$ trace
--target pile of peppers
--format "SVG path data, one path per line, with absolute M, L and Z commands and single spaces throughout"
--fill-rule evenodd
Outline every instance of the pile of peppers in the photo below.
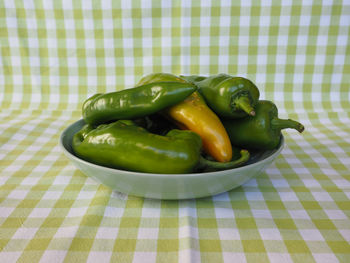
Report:
M 84 101 L 82 107 L 82 114 L 85 124 L 73 137 L 72 146 L 74 153 L 79 157 L 87 161 L 108 167 L 146 173 L 154 173 L 177 174 L 214 171 L 236 168 L 246 164 L 249 160 L 251 151 L 276 149 L 280 142 L 282 129 L 292 128 L 300 132 L 304 131 L 304 126 L 295 120 L 278 118 L 278 109 L 272 101 L 259 100 L 259 91 L 255 84 L 246 78 L 222 74 L 207 76 L 192 75 L 188 76 L 182 75 L 178 76 L 168 73 L 153 73 L 145 76 L 131 89 L 101 94 L 95 94 Z

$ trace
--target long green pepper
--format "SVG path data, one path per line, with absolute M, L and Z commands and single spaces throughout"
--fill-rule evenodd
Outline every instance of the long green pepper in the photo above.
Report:
M 220 170 L 234 168 L 243 164 L 249 159 L 249 153 L 243 149 L 241 152 L 241 157 L 234 161 L 223 163 L 207 160 L 201 156 L 202 141 L 199 135 L 190 131 L 173 129 L 164 136 L 149 133 L 146 129 L 136 126 L 131 120 L 121 120 L 108 124 L 103 124 L 94 129 L 92 125 L 86 125 L 78 132 L 74 135 L 72 145 L 74 151 L 77 156 L 87 161 L 104 166 L 131 171 L 150 173 L 177 174 L 188 173 L 203 169 Z
M 83 104 L 82 110 L 83 118 L 86 123 L 96 125 L 112 121 L 123 119 L 133 119 L 149 115 L 158 112 L 163 109 L 178 103 L 182 101 L 197 89 L 195 85 L 190 83 L 170 82 L 157 82 L 143 85 L 130 89 L 114 92 L 102 94 L 96 94 L 86 100 Z

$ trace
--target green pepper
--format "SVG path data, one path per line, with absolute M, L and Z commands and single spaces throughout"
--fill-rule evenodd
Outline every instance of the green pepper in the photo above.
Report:
M 289 119 L 282 119 L 278 118 L 278 110 L 276 106 L 273 102 L 266 100 L 260 100 L 255 107 L 256 115 L 238 119 L 224 119 L 223 123 L 229 135 L 232 144 L 236 146 L 243 147 L 250 149 L 260 149 L 262 150 L 273 149 L 277 147 L 280 141 L 282 129 L 292 128 L 302 133 L 305 127 L 299 122 Z
M 209 77 L 197 76 L 180 76 L 183 78 L 197 85 L 201 94 L 202 94 L 207 103 L 218 116 L 229 118 L 240 118 L 249 115 L 253 116 L 255 113 L 254 108 L 259 98 L 260 94 L 258 89 L 252 81 L 242 77 L 234 77 L 227 74 L 217 74 Z
M 245 163 L 249 158 L 249 153 L 243 149 L 241 152 L 241 157 L 237 160 L 231 162 L 223 163 L 207 160 L 201 156 L 201 150 L 202 144 L 200 136 L 193 132 L 186 130 L 181 130 L 173 129 L 164 136 L 154 134 L 150 133 L 145 129 L 136 125 L 131 121 L 120 120 L 115 122 L 107 124 L 103 124 L 94 129 L 91 125 L 87 124 L 78 132 L 73 137 L 72 145 L 74 153 L 79 157 L 90 162 L 108 167 L 133 171 L 149 173 L 165 173 L 169 174 L 188 173 L 204 168 L 221 169 L 227 169 L 236 167 Z
M 190 82 L 195 83 L 201 81 L 202 81 L 208 78 L 208 77 L 197 75 L 190 75 L 188 76 L 184 75 L 180 75 L 180 78 L 184 79 Z
M 196 86 L 190 83 L 168 82 L 157 82 L 143 85 L 130 89 L 114 92 L 102 94 L 96 94 L 86 100 L 83 104 L 82 111 L 84 120 L 86 123 L 96 125 L 120 119 L 132 119 L 141 117 L 155 113 L 167 107 L 174 105 L 183 100 L 196 90 Z
M 180 82 L 185 83 L 189 82 L 173 74 L 169 73 L 150 73 L 152 74 L 148 74 L 142 77 L 137 84 L 139 87 L 139 85 L 143 85 L 151 83 L 160 82 L 169 82 L 167 81 L 174 82 Z

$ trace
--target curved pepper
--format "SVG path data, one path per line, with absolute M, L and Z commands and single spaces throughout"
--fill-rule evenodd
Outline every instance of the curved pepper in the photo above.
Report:
M 196 86 L 190 83 L 170 82 L 157 82 L 143 85 L 130 89 L 114 92 L 102 94 L 96 94 L 86 100 L 83 104 L 82 110 L 84 119 L 86 123 L 95 125 L 119 119 L 132 119 L 152 114 L 177 103 L 183 100 L 196 90 Z
M 277 147 L 280 141 L 281 135 L 281 130 L 287 128 L 291 128 L 295 129 L 301 133 L 304 129 L 304 126 L 299 122 L 289 119 L 278 119 L 278 110 L 276 106 L 273 102 L 265 100 L 260 100 L 256 106 L 256 115 L 238 119 L 224 120 L 222 121 L 230 137 L 232 144 L 236 146 L 249 148 L 250 149 L 273 149 Z
M 184 129 L 188 129 L 195 132 L 200 135 L 201 139 L 202 139 L 204 151 L 213 157 L 216 161 L 223 162 L 229 162 L 232 158 L 232 146 L 228 135 L 223 125 L 217 116 L 206 104 L 201 95 L 197 92 L 194 92 L 184 100 L 164 110 L 165 114 L 175 121 L 179 128 Z M 178 81 L 186 83 L 187 81 L 169 73 L 153 73 L 142 78 L 139 83 L 147 83 L 147 81 Z
M 249 159 L 249 153 L 243 150 L 241 156 L 238 160 L 226 163 L 212 162 L 201 157 L 201 137 L 192 131 L 184 130 L 172 130 L 164 136 L 153 134 L 142 128 L 137 126 L 131 121 L 120 120 L 112 123 L 99 125 L 95 130 L 91 125 L 86 125 L 78 132 L 74 135 L 72 144 L 74 153 L 79 157 L 90 162 L 108 167 L 148 173 L 165 173 L 169 174 L 188 173 L 195 171 L 198 168 L 209 168 L 217 170 L 234 168 L 243 164 Z
M 219 74 L 208 77 L 198 76 L 183 76 L 181 77 L 197 85 L 201 94 L 202 94 L 210 108 L 220 117 L 233 118 L 240 118 L 249 115 L 254 116 L 255 113 L 254 108 L 259 98 L 260 94 L 258 88 L 248 79 L 241 77 L 235 77 L 225 74 Z
M 178 126 L 183 129 L 188 129 L 195 132 L 201 136 L 203 144 L 204 151 L 214 158 L 216 161 L 223 162 L 229 162 L 232 158 L 232 146 L 228 135 L 222 123 L 215 113 L 207 106 L 203 98 L 197 91 L 183 101 L 175 105 L 170 107 L 165 110 L 166 114 L 176 121 Z

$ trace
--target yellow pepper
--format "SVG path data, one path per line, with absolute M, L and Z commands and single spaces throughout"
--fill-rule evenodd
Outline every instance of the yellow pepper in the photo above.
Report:
M 200 94 L 196 91 L 189 96 L 184 101 L 177 104 L 166 109 L 166 114 L 173 119 L 180 128 L 184 129 L 188 129 L 197 133 L 202 138 L 203 148 L 205 152 L 213 157 L 216 161 L 223 162 L 231 161 L 232 157 L 232 148 L 230 140 L 225 128 L 215 113 L 208 107 Z
M 207 105 L 204 99 L 199 92 L 196 91 L 183 101 L 166 109 L 165 114 L 173 120 L 180 129 L 187 129 L 196 132 L 201 137 L 204 151 L 211 156 L 217 161 L 222 162 L 229 162 L 232 158 L 232 146 L 228 135 L 221 121 L 218 117 Z M 169 73 L 153 73 L 143 77 L 139 82 L 138 85 L 142 85 L 153 82 L 166 81 L 188 82 L 186 80 Z

